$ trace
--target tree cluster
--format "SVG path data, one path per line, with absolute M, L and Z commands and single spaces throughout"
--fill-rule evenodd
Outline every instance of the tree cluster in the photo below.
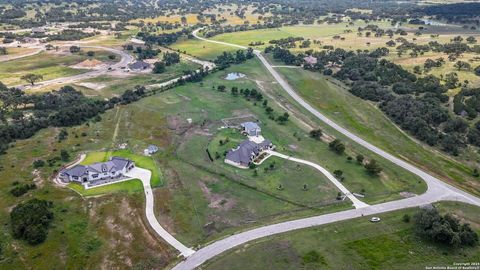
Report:
M 29 244 L 34 245 L 44 242 L 48 234 L 48 230 L 53 219 L 54 215 L 51 209 L 53 206 L 52 202 L 36 199 L 32 199 L 24 203 L 21 203 L 14 207 L 10 214 L 10 218 L 13 235 L 14 238 L 26 240 Z
M 232 64 L 239 64 L 245 62 L 245 61 L 254 57 L 253 50 L 254 49 L 249 48 L 246 51 L 242 50 L 238 50 L 234 53 L 224 51 L 223 54 L 219 55 L 214 61 L 214 62 L 218 67 L 220 70 L 224 69 L 228 67 Z
M 450 214 L 442 215 L 435 209 L 421 209 L 415 216 L 415 227 L 417 234 L 435 242 L 456 248 L 458 247 L 475 246 L 478 244 L 479 238 L 476 232 L 472 230 L 469 224 L 465 223 L 461 224 L 459 219 Z

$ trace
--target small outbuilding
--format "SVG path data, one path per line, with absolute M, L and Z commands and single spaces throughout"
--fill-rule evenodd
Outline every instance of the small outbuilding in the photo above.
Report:
M 42 34 L 46 33 L 46 30 L 44 28 L 40 27 L 35 27 L 31 29 L 31 33 L 34 34 Z
M 149 145 L 145 150 L 144 148 L 144 154 L 148 156 L 149 155 L 155 154 L 155 153 L 159 151 L 159 148 L 157 146 L 153 145 Z
M 151 66 L 152 65 L 141 60 L 139 60 L 129 65 L 129 68 L 133 70 L 145 70 L 150 68 Z
M 245 122 L 240 124 L 242 132 L 246 133 L 249 136 L 256 136 L 260 135 L 261 131 L 261 129 L 257 123 L 253 122 Z

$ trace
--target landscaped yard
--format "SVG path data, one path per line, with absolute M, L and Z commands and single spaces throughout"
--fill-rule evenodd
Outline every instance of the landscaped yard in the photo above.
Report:
M 480 247 L 454 249 L 432 243 L 415 235 L 413 216 L 419 208 L 402 210 L 379 215 L 382 220 L 378 223 L 370 223 L 369 217 L 331 224 L 289 233 L 258 240 L 228 252 L 209 263 L 202 268 L 211 270 L 218 269 L 244 269 L 247 260 L 250 269 L 423 269 L 428 266 L 451 266 L 455 263 L 468 262 L 476 262 L 480 260 Z M 437 208 L 442 212 L 453 212 L 460 218 L 471 224 L 480 233 L 480 220 L 477 207 L 458 203 L 445 202 L 437 204 Z M 413 219 L 408 223 L 402 220 L 406 213 Z
M 127 150 L 116 150 L 118 151 L 102 152 L 89 152 L 86 157 L 81 163 L 83 165 L 88 165 L 97 162 L 104 162 L 113 156 L 120 156 L 134 161 L 136 166 L 150 170 L 152 173 L 151 183 L 152 187 L 157 187 L 163 184 L 161 171 L 153 158 L 134 154 Z M 69 187 L 83 195 L 88 196 L 113 193 L 122 191 L 130 193 L 138 192 L 143 190 L 143 184 L 137 179 L 88 189 L 84 189 L 82 185 L 75 183 L 70 183 Z
M 133 193 L 143 191 L 143 185 L 141 181 L 137 179 L 130 180 L 118 183 L 86 189 L 80 184 L 76 183 L 70 183 L 67 187 L 71 188 L 83 196 L 95 196 L 108 194 L 112 194 L 117 192 L 128 193 Z

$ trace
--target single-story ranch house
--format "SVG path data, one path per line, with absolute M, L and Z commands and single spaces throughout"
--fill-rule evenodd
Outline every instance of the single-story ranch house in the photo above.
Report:
M 87 166 L 81 165 L 76 165 L 71 168 L 65 169 L 60 172 L 59 176 L 62 181 L 66 182 L 70 182 L 72 181 L 81 183 L 85 183 L 97 180 L 111 179 L 123 176 L 125 174 L 135 167 L 135 163 L 131 160 L 119 157 L 111 157 L 108 161 L 104 162 L 95 163 Z
M 225 163 L 241 168 L 248 168 L 249 166 L 263 151 L 273 149 L 274 147 L 272 143 L 268 140 L 263 140 L 260 144 L 250 140 L 245 140 L 236 148 L 229 151 L 228 152 L 224 161 Z

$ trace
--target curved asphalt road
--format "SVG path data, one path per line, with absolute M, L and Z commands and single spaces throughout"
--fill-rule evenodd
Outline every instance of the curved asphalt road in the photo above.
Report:
M 261 227 L 233 235 L 208 245 L 194 253 L 183 261 L 176 265 L 173 269 L 178 270 L 188 270 L 196 268 L 208 260 L 228 250 L 253 240 L 294 230 L 306 228 L 349 219 L 360 217 L 364 215 L 372 215 L 406 208 L 415 207 L 444 200 L 448 200 L 459 201 L 475 205 L 480 207 L 480 198 L 476 197 L 446 183 L 416 167 L 380 149 L 364 140 L 340 126 L 322 114 L 302 99 L 293 89 L 268 62 L 259 51 L 255 51 L 256 55 L 275 79 L 290 96 L 302 106 L 318 118 L 336 130 L 362 146 L 403 168 L 419 176 L 426 182 L 428 187 L 427 192 L 421 195 L 400 200 L 329 214 L 289 221 Z M 206 39 L 197 35 L 199 28 L 192 34 L 197 38 L 209 42 L 245 49 L 247 47 L 234 44 Z

